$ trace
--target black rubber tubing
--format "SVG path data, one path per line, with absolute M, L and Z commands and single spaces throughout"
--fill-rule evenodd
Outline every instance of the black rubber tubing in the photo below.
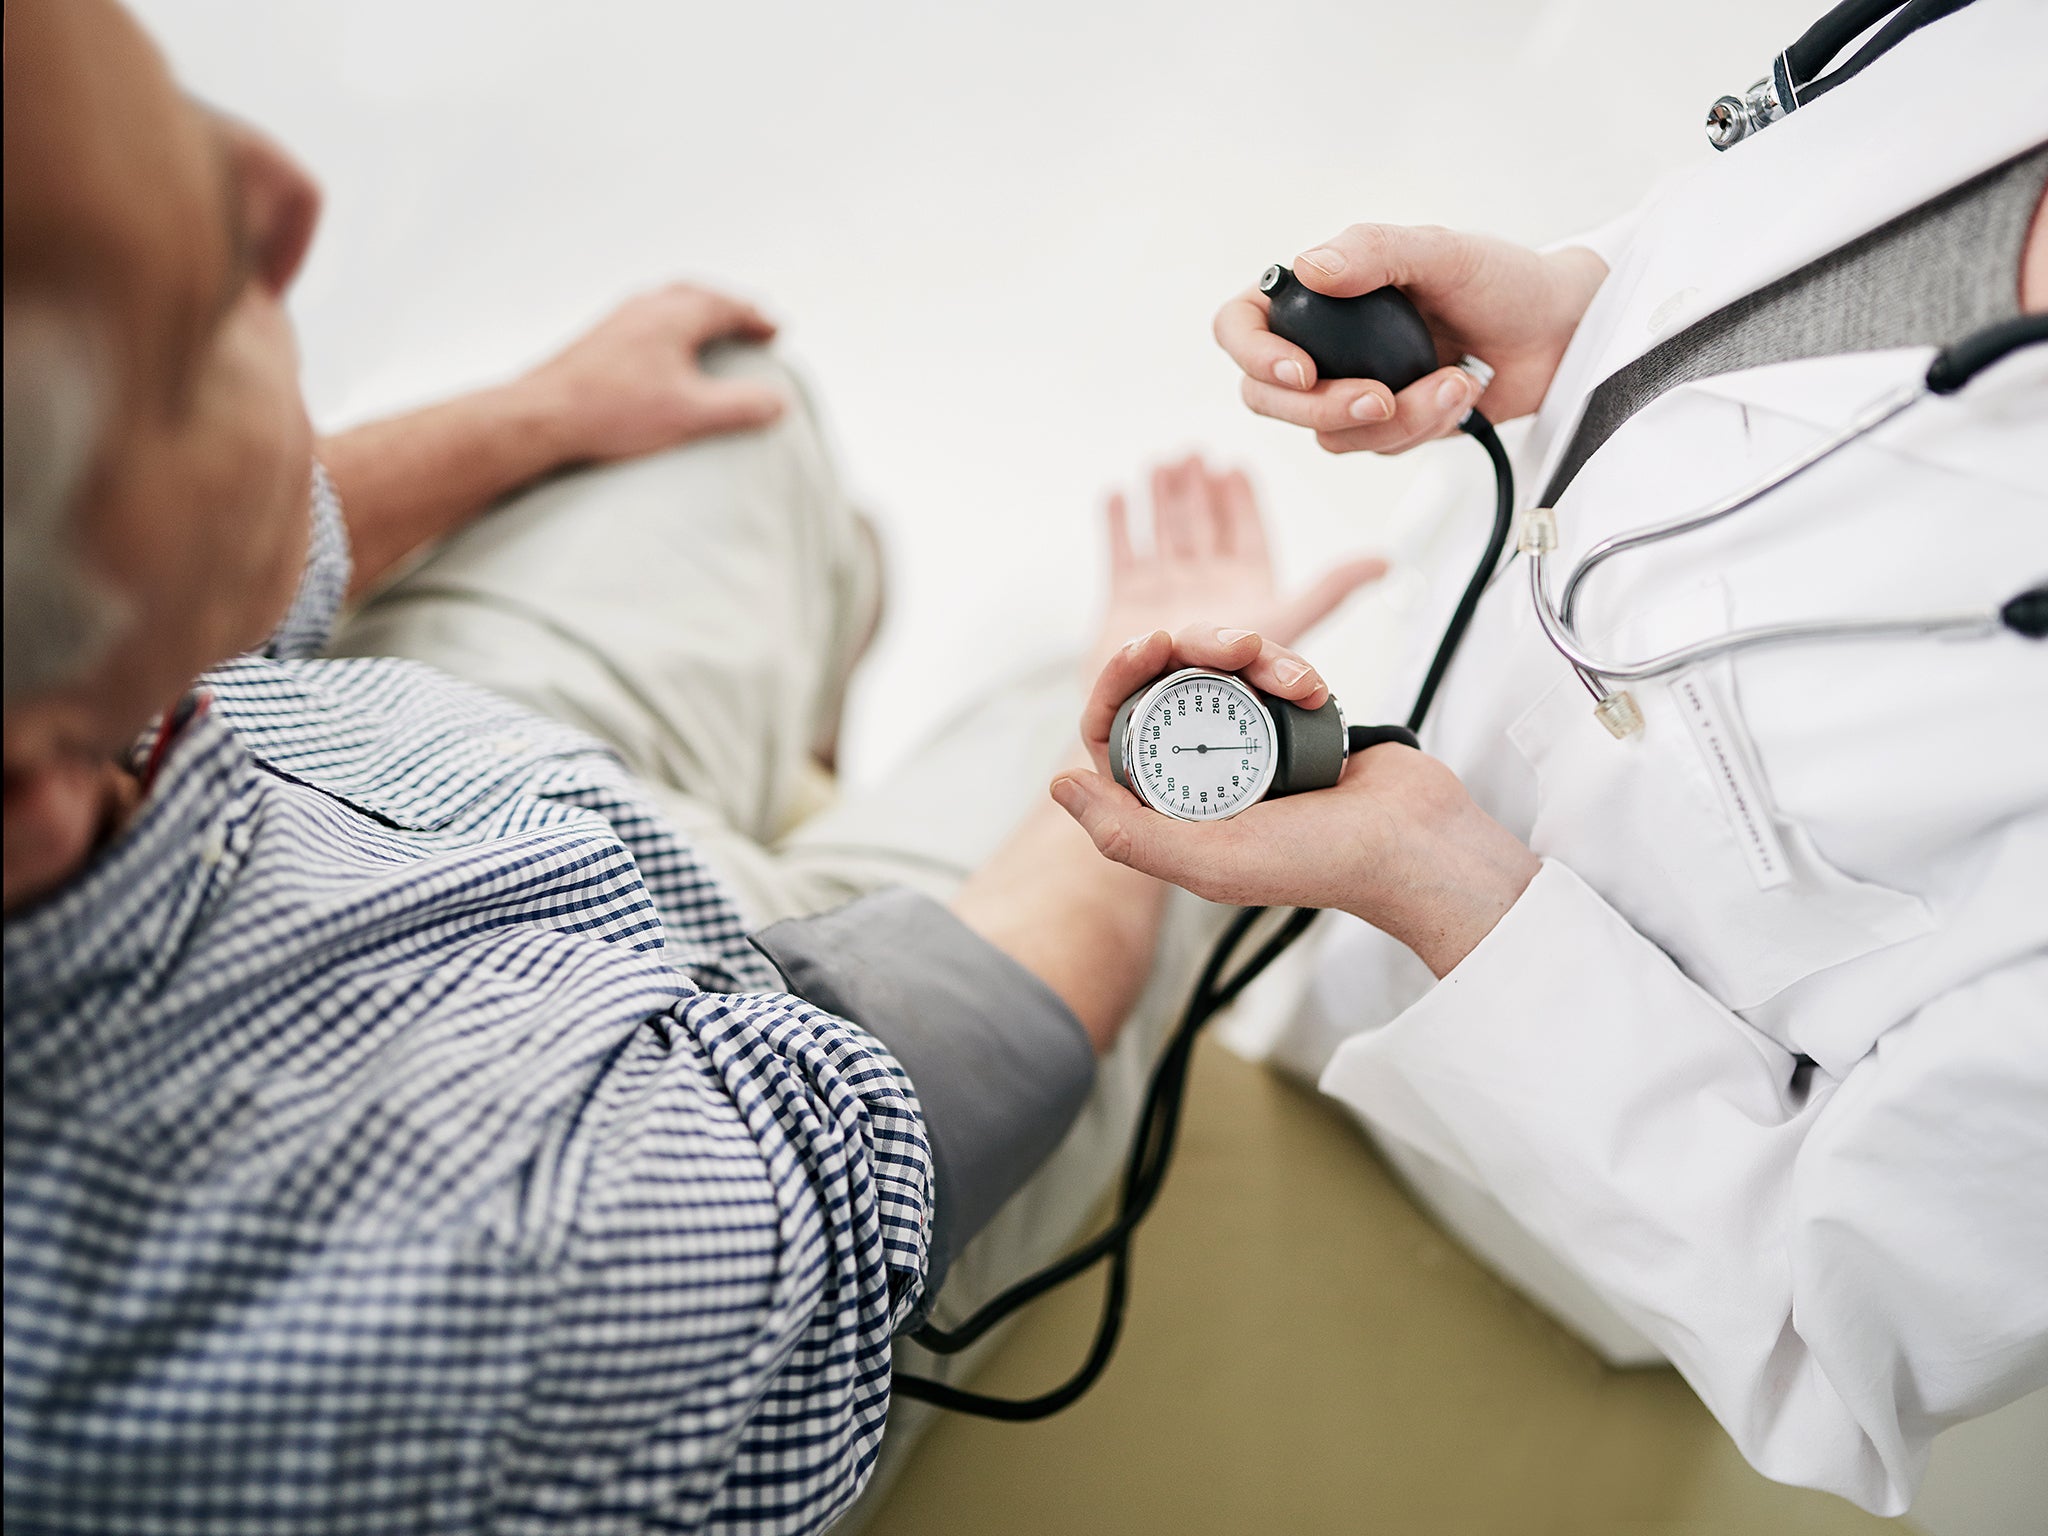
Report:
M 1083 1363 L 1061 1384 L 1033 1397 L 1013 1399 L 970 1391 L 935 1379 L 899 1371 L 894 1378 L 895 1393 L 949 1410 L 1015 1423 L 1042 1419 L 1067 1408 L 1095 1384 L 1113 1357 L 1128 1300 L 1131 1240 L 1162 1189 L 1177 1139 L 1193 1045 L 1203 1028 L 1288 949 L 1319 913 L 1313 908 L 1294 909 L 1247 962 L 1224 982 L 1223 968 L 1269 908 L 1244 908 L 1238 913 L 1204 965 L 1182 1019 L 1153 1069 L 1127 1159 L 1116 1216 L 1107 1227 L 1063 1258 L 1008 1287 L 953 1328 L 926 1323 L 909 1336 L 935 1354 L 950 1355 L 966 1349 L 1023 1306 L 1108 1259 L 1109 1269 L 1095 1335 Z M 1393 742 L 1411 747 L 1504 551 L 1512 524 L 1514 495 L 1512 468 L 1491 422 L 1473 410 L 1460 427 L 1486 450 L 1496 475 L 1496 504 L 1490 537 L 1444 633 L 1404 727 L 1351 727 L 1352 751 Z

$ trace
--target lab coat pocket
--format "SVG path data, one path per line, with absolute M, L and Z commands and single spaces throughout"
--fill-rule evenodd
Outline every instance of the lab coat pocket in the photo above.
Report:
M 1683 675 L 1631 685 L 1646 726 L 1639 735 L 1618 742 L 1594 719 L 1586 690 L 1568 672 L 1509 728 L 1509 737 L 1537 776 L 1537 812 L 1529 840 L 1535 852 L 1568 865 L 1710 993 L 1731 1009 L 1753 1008 L 1804 977 L 1929 931 L 1934 920 L 1918 897 L 1851 876 L 1823 857 L 1803 827 L 1778 812 L 1750 741 L 1728 667 L 1710 665 Z M 1651 654 L 1726 627 L 1727 596 L 1719 581 L 1706 583 L 1619 628 L 1605 649 L 1619 655 Z

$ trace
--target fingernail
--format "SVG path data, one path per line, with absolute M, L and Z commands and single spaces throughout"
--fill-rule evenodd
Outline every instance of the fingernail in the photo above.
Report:
M 1348 415 L 1356 422 L 1374 422 L 1386 419 L 1390 413 L 1387 402 L 1375 393 L 1359 396 L 1349 407 Z
M 1462 407 L 1469 404 L 1472 398 L 1473 383 L 1468 377 L 1461 374 L 1443 381 L 1436 394 L 1436 404 L 1439 409 L 1446 410 Z
M 1297 258 L 1297 264 L 1306 263 L 1327 276 L 1335 276 L 1341 273 L 1346 265 L 1345 258 L 1335 250 L 1327 248 L 1318 248 L 1303 254 Z
M 1230 628 L 1232 629 L 1219 629 L 1216 637 L 1219 643 L 1229 645 L 1252 636 L 1254 632 L 1244 629 Z
M 1054 780 L 1050 787 L 1051 796 L 1065 811 L 1073 812 L 1082 800 L 1082 793 L 1076 781 L 1064 777 Z
M 1276 377 L 1282 385 L 1297 389 L 1305 389 L 1309 387 L 1305 369 L 1297 361 L 1287 360 L 1279 363 L 1275 370 Z
M 1275 663 L 1275 674 L 1278 681 L 1284 686 L 1291 686 L 1311 674 L 1312 669 L 1304 663 L 1283 659 Z

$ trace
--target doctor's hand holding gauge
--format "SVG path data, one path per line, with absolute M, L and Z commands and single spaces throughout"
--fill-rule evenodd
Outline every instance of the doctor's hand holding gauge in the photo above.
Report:
M 1325 449 L 1387 452 L 1534 412 L 1518 451 L 1517 546 L 1441 595 L 1452 634 L 1417 646 L 1409 681 L 1422 751 L 1392 741 L 1350 753 L 1333 788 L 1241 802 L 1200 750 L 1167 793 L 1152 790 L 1153 746 L 1210 746 L 1269 732 L 1257 693 L 1220 684 L 1259 643 L 1197 631 L 1145 640 L 1105 669 L 1083 722 L 1099 771 L 1065 776 L 1054 792 L 1107 855 L 1230 903 L 1337 908 L 1311 990 L 1280 1051 L 1363 1119 L 1449 1224 L 1505 1250 L 1545 1250 L 1545 1274 L 1520 1277 L 1584 1333 L 1674 1361 L 1756 1467 L 1892 1515 L 1909 1507 L 1937 1432 L 2048 1386 L 2048 423 L 2048 6 L 2037 0 L 1849 0 L 1770 61 L 1764 84 L 1713 103 L 1699 165 L 1623 221 L 1548 254 L 1442 230 L 1356 225 L 1227 303 L 1215 324 L 1251 409 L 1312 431 Z M 1398 307 L 1411 300 L 1429 344 L 1396 378 L 1346 376 L 1341 347 L 1294 312 L 1306 296 Z M 1230 813 L 1188 814 L 1188 782 Z

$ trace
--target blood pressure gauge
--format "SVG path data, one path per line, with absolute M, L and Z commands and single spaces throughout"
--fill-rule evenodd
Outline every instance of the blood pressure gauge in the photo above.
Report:
M 1158 812 L 1186 821 L 1213 821 L 1234 816 L 1262 799 L 1335 785 L 1350 752 L 1345 720 L 1334 697 L 1314 712 L 1262 692 L 1232 675 L 1191 667 L 1167 675 L 1125 701 L 1114 720 L 1109 745 L 1113 777 Z

